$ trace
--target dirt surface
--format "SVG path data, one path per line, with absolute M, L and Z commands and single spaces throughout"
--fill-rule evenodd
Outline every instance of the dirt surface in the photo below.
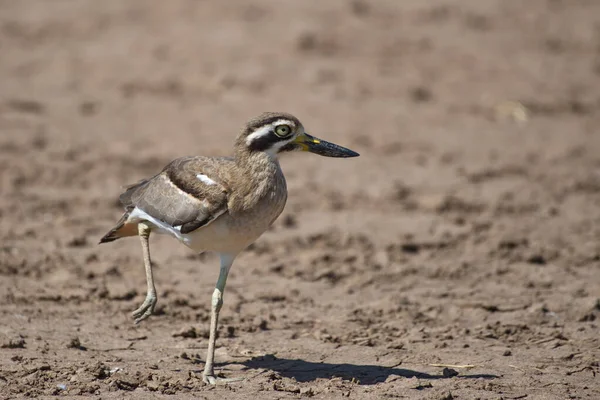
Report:
M 600 393 L 600 1 L 592 0 L 275 1 L 5 0 L 0 2 L 0 398 L 63 397 L 125 398 L 276 399 L 307 398 L 326 399 L 599 399 Z M 297 153 L 282 160 L 290 192 L 287 208 L 271 230 L 237 259 L 228 282 L 216 356 L 220 375 L 245 378 L 244 382 L 214 387 L 203 385 L 201 377 L 206 352 L 210 298 L 219 270 L 214 255 L 196 255 L 167 236 L 151 238 L 159 300 L 156 316 L 135 327 L 129 315 L 145 298 L 145 281 L 139 241 L 133 238 L 98 247 L 97 241 L 122 214 L 116 201 L 122 186 L 158 172 L 170 159 L 189 154 L 225 155 L 244 121 L 265 110 L 288 111 L 300 117 L 309 132 L 361 152 L 360 159 L 338 160 Z

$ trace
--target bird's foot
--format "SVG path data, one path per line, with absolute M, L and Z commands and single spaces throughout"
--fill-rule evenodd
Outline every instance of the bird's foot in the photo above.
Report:
M 132 313 L 132 315 L 135 321 L 135 324 L 139 324 L 142 321 L 149 317 L 153 312 L 157 302 L 157 298 L 155 294 L 148 294 L 145 299 L 142 305 Z
M 239 382 L 244 380 L 244 378 L 223 378 L 217 377 L 213 374 L 203 374 L 203 379 L 204 383 L 212 385 L 229 384 L 227 383 Z

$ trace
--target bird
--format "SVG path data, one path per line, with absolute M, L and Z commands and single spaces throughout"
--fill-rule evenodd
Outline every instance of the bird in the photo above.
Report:
M 359 154 L 347 148 L 319 139 L 307 133 L 298 118 L 288 113 L 278 112 L 265 112 L 247 122 L 235 139 L 232 157 L 187 156 L 175 159 L 154 176 L 125 187 L 119 199 L 125 211 L 114 227 L 99 242 L 106 243 L 125 237 L 139 236 L 141 242 L 147 287 L 147 293 L 144 301 L 132 314 L 136 325 L 148 318 L 153 312 L 158 300 L 153 276 L 149 239 L 152 232 L 171 236 L 197 253 L 210 251 L 218 254 L 220 261 L 219 275 L 212 295 L 208 350 L 202 380 L 209 385 L 228 379 L 216 377 L 214 371 L 214 356 L 219 314 L 223 304 L 223 297 L 229 271 L 238 254 L 259 238 L 272 224 L 283 211 L 287 198 L 286 181 L 278 160 L 281 154 L 299 151 L 309 152 L 327 157 L 346 158 L 359 156 Z

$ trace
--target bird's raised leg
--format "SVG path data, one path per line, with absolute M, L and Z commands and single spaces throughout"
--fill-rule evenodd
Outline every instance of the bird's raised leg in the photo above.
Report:
M 223 295 L 226 284 L 227 277 L 231 266 L 234 260 L 236 255 L 221 253 L 220 258 L 221 263 L 219 277 L 214 291 L 212 296 L 211 313 L 210 333 L 209 338 L 208 350 L 205 367 L 203 374 L 203 382 L 211 384 L 216 384 L 218 381 L 227 382 L 235 381 L 240 379 L 217 379 L 214 374 L 214 358 L 215 346 L 218 323 L 218 318 L 220 310 L 223 304 Z
M 152 266 L 149 248 L 149 238 L 151 231 L 150 226 L 144 222 L 138 223 L 138 233 L 141 240 L 147 284 L 147 295 L 142 305 L 132 313 L 136 324 L 137 324 L 147 318 L 153 313 L 157 300 L 156 289 L 155 289 L 152 271 Z

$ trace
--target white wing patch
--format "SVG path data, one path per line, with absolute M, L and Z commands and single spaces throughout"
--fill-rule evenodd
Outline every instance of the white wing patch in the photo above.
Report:
M 215 185 L 218 183 L 216 182 L 207 176 L 203 174 L 196 174 L 197 178 L 202 182 L 208 185 Z

